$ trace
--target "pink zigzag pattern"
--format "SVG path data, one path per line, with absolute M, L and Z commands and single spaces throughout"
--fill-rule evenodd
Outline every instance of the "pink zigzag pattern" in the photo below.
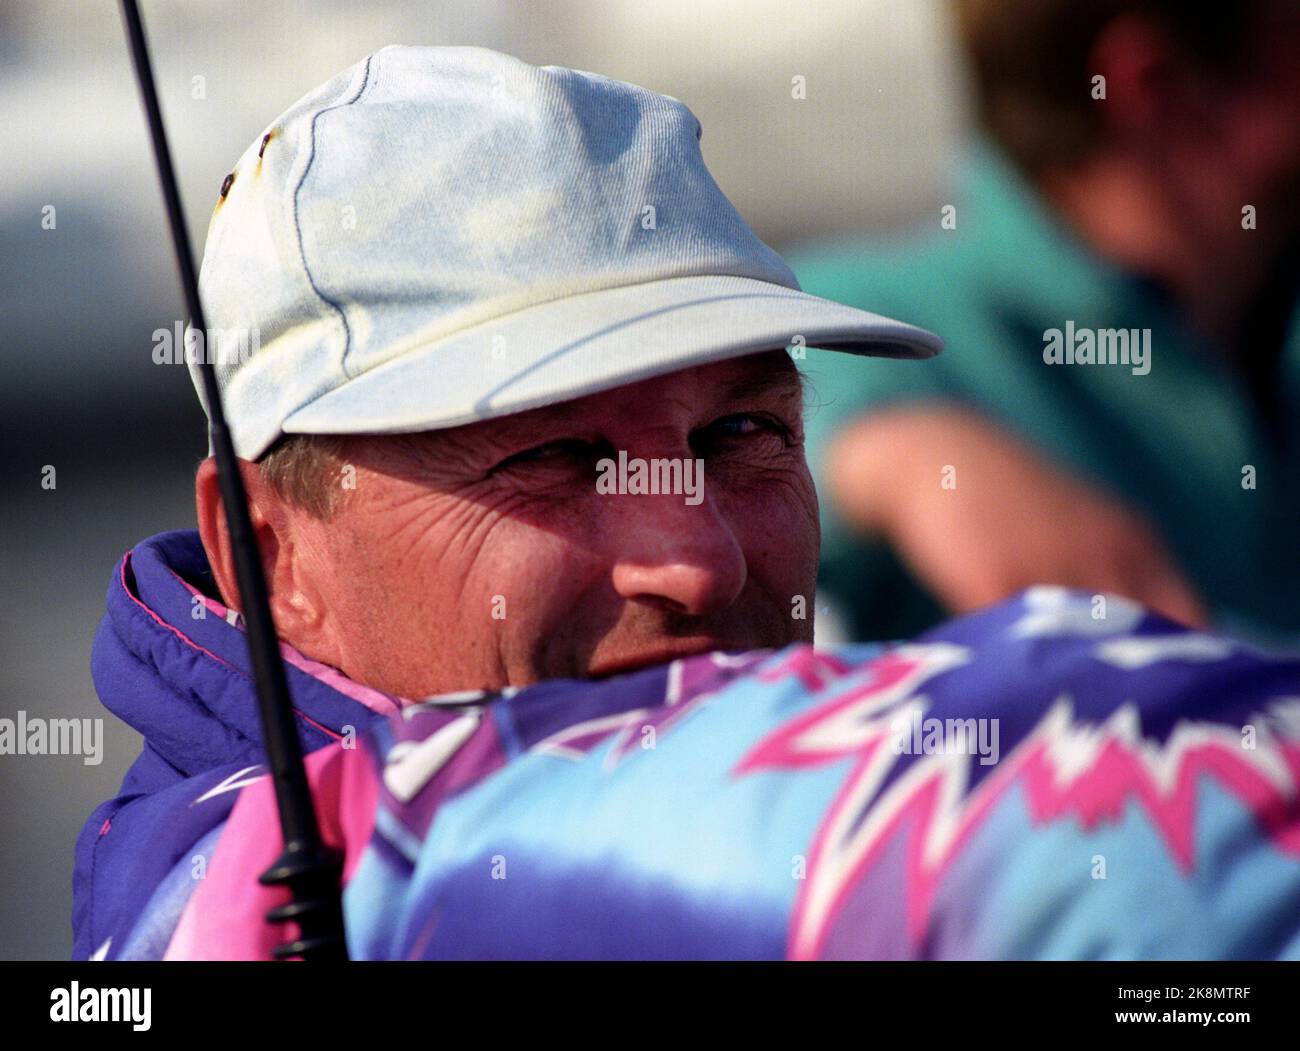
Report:
M 1087 830 L 1119 817 L 1128 801 L 1136 799 L 1184 873 L 1195 865 L 1196 785 L 1203 774 L 1211 775 L 1246 805 L 1279 851 L 1300 856 L 1300 825 L 1296 787 L 1300 782 L 1300 742 L 1261 735 L 1257 749 L 1245 750 L 1232 727 L 1184 723 L 1164 745 L 1142 739 L 1135 708 L 1123 706 L 1101 727 L 1075 723 L 1068 698 L 1060 697 L 1030 735 L 972 793 L 967 792 L 970 756 L 950 753 L 922 757 L 877 799 L 881 783 L 899 757 L 890 746 L 894 721 L 926 700 L 917 690 L 929 679 L 966 661 L 967 651 L 950 643 L 898 646 L 855 673 L 867 675 L 829 702 L 787 723 L 757 744 L 733 769 L 735 776 L 766 769 L 798 769 L 849 757 L 857 760 L 814 833 L 807 870 L 792 917 L 787 953 L 794 960 L 820 957 L 836 918 L 861 876 L 873 865 L 901 827 L 909 829 L 905 850 L 905 903 L 909 935 L 916 946 L 922 944 L 937 889 L 948 868 L 1005 791 L 1018 780 L 1023 786 L 1032 821 L 1044 823 L 1076 817 Z M 852 669 L 831 656 L 805 650 L 793 652 L 761 676 L 769 682 L 793 676 L 809 689 L 820 689 Z

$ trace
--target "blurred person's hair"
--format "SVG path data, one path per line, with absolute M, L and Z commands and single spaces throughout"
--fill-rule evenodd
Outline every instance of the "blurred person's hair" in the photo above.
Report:
M 1089 58 L 1103 29 L 1118 16 L 1133 15 L 1148 18 L 1163 29 L 1191 62 L 1211 75 L 1230 76 L 1248 59 L 1253 32 L 1266 10 L 1277 8 L 1276 0 L 1238 0 L 1232 3 L 1199 3 L 1194 0 L 956 0 L 958 30 L 970 61 L 980 119 L 991 134 L 1026 172 L 1035 177 L 1048 167 L 1082 161 L 1099 142 L 1102 131 L 1099 108 L 1091 95 Z

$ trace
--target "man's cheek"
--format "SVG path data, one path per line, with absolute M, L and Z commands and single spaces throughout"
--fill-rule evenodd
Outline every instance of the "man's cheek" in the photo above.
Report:
M 820 528 L 816 492 L 811 476 L 801 463 L 782 470 L 769 472 L 761 481 L 742 486 L 717 487 L 713 494 L 717 503 L 738 534 L 743 534 L 746 540 L 775 546 L 791 555 L 802 556 L 805 552 L 816 563 Z
M 750 575 L 758 579 L 767 591 L 793 603 L 801 595 L 809 602 L 815 582 L 820 542 L 814 505 L 812 511 L 801 501 L 783 499 L 753 506 L 732 518 L 733 527 L 745 553 Z
M 581 613 L 580 600 L 593 575 L 591 550 L 562 535 L 539 528 L 521 527 L 501 531 L 489 548 L 483 548 L 469 574 L 459 602 L 486 615 L 486 624 L 499 634 L 543 633 L 568 624 Z

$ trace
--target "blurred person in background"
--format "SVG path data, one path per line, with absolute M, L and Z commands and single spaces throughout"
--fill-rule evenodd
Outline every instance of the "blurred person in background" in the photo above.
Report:
M 924 234 L 894 243 L 821 245 L 790 260 L 806 291 L 907 318 L 942 334 L 950 350 L 924 367 L 813 356 L 805 363 L 822 406 L 809 414 L 809 450 L 824 505 L 822 583 L 855 638 L 899 638 L 1038 582 L 1123 593 L 1191 624 L 1204 622 L 1271 646 L 1300 644 L 1300 485 L 1300 348 L 1296 323 L 1300 176 L 1300 5 L 1292 0 L 1251 0 L 1231 7 L 1148 0 L 958 0 L 958 30 L 970 60 L 983 130 L 960 172 L 959 193 Z M 1129 362 L 1089 363 L 1082 339 L 1101 347 L 1105 330 L 1128 330 L 1134 352 Z

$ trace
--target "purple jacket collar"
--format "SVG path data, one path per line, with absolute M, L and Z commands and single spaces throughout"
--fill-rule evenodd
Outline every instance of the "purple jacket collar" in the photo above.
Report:
M 204 602 L 195 592 L 216 595 L 208 563 L 196 530 L 161 533 L 140 543 L 119 562 L 109 586 L 107 612 L 96 637 L 91 663 L 93 680 L 103 704 L 139 732 L 183 776 L 192 776 L 216 766 L 246 759 L 260 761 L 260 726 L 244 629 L 223 618 L 219 601 Z M 310 665 L 295 653 L 285 665 L 304 748 L 311 751 L 340 738 L 348 725 L 359 728 L 374 719 L 378 712 L 292 660 Z M 366 690 L 388 713 L 399 710 L 398 700 Z
M 145 737 L 143 750 L 125 777 L 118 795 L 95 810 L 78 838 L 74 876 L 74 956 L 86 959 L 109 934 L 146 905 L 133 888 L 154 886 L 203 830 L 188 827 L 170 792 L 188 779 L 210 776 L 215 784 L 237 770 L 262 763 L 260 724 L 245 635 L 236 614 L 225 616 L 196 530 L 162 533 L 141 542 L 118 562 L 109 584 L 106 613 L 96 636 L 91 661 L 92 678 L 103 705 Z M 285 645 L 285 667 L 304 751 L 313 751 L 398 709 L 399 700 L 351 682 L 335 670 L 312 662 Z

